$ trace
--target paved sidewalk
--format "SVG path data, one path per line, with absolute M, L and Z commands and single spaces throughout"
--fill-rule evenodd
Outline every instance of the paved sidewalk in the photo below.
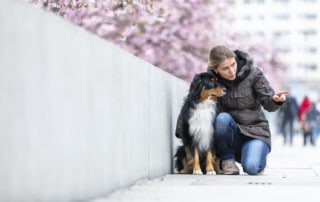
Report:
M 178 202 L 186 202 L 190 201 L 197 202 L 205 201 L 220 202 L 245 201 L 246 202 L 269 202 L 273 201 L 278 202 L 307 202 L 320 201 L 320 144 L 316 147 L 298 145 L 298 141 L 294 147 L 282 146 L 280 137 L 274 137 L 273 148 L 268 158 L 268 165 L 263 175 L 255 176 L 250 176 L 242 172 L 237 176 L 214 175 L 212 176 L 183 175 L 179 174 L 168 175 L 158 178 L 146 181 L 139 182 L 129 188 L 117 191 L 104 198 L 93 200 L 90 202 L 117 202 L 121 201 L 138 202 L 169 202 L 173 201 Z

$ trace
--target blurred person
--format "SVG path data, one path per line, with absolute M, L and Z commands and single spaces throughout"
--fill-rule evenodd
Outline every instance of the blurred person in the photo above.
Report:
M 287 139 L 288 137 L 288 133 L 286 132 L 289 132 L 289 144 L 292 145 L 293 145 L 294 130 L 294 124 L 295 122 L 298 118 L 298 103 L 296 99 L 293 95 L 289 95 L 289 93 L 286 98 L 286 101 L 281 107 L 278 114 L 281 118 L 280 123 L 280 131 L 283 136 L 283 143 L 285 146 L 288 142 Z M 289 131 L 286 130 L 289 129 Z
M 303 128 L 305 132 L 304 138 L 303 142 L 304 146 L 307 145 L 307 139 L 309 139 L 310 144 L 313 146 L 315 146 L 319 130 L 320 118 L 320 112 L 318 111 L 314 102 L 311 102 L 309 109 L 306 111 L 303 124 Z
M 311 102 L 308 96 L 306 95 L 305 95 L 298 108 L 298 121 L 302 121 L 303 116 L 306 111 L 307 111 L 311 104 Z
M 303 100 L 302 101 L 299 106 L 298 111 L 298 120 L 300 124 L 302 130 L 303 140 L 303 145 L 306 145 L 307 142 L 306 141 L 309 134 L 308 130 L 305 129 L 308 129 L 304 126 L 306 126 L 306 113 L 309 109 L 311 105 L 311 102 L 308 96 L 304 96 Z
M 253 65 L 253 59 L 245 52 L 238 50 L 232 51 L 227 47 L 222 45 L 213 47 L 210 51 L 208 66 L 208 71 L 212 71 L 217 77 L 218 82 L 225 86 L 227 90 L 225 95 L 218 98 L 218 103 L 219 111 L 214 124 L 214 133 L 217 155 L 222 160 L 221 167 L 223 174 L 230 175 L 235 175 L 239 174 L 239 170 L 235 161 L 240 162 L 244 172 L 250 175 L 256 175 L 262 172 L 266 166 L 267 160 L 267 155 L 271 150 L 271 135 L 268 121 L 265 117 L 263 110 L 272 111 L 276 111 L 286 99 L 287 91 L 280 91 L 275 93 L 269 84 L 262 71 Z

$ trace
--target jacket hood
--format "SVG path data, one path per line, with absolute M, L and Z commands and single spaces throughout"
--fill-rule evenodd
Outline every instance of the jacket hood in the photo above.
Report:
M 234 52 L 236 55 L 236 60 L 238 69 L 237 70 L 237 75 L 238 79 L 239 79 L 243 80 L 250 72 L 253 66 L 253 60 L 249 55 L 248 53 L 239 50 L 235 50 Z

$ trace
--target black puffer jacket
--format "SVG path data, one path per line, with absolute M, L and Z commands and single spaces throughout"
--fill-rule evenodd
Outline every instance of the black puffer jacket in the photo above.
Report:
M 217 75 L 219 82 L 227 88 L 226 95 L 218 99 L 219 112 L 226 112 L 230 114 L 238 125 L 241 134 L 251 137 L 260 139 L 266 142 L 271 147 L 271 135 L 268 121 L 265 117 L 262 108 L 270 112 L 275 111 L 281 106 L 281 103 L 277 103 L 272 100 L 272 96 L 275 94 L 274 90 L 270 87 L 269 83 L 260 69 L 253 66 L 253 59 L 246 53 L 239 50 L 235 51 L 238 69 L 237 70 L 237 78 L 233 81 L 228 81 Z

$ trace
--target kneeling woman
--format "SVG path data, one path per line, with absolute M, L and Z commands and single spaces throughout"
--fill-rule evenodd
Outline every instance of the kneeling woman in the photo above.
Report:
M 215 138 L 217 154 L 222 161 L 222 168 L 223 174 L 230 175 L 235 175 L 239 174 L 239 169 L 235 162 L 240 162 L 244 171 L 250 175 L 256 175 L 262 172 L 266 166 L 267 156 L 271 148 L 271 136 L 268 122 L 264 115 L 262 108 L 268 111 L 276 111 L 286 99 L 285 95 L 288 91 L 282 91 L 275 93 L 260 69 L 253 66 L 253 60 L 247 53 L 237 50 L 232 52 L 227 46 L 215 46 L 210 50 L 208 70 L 216 74 L 219 82 L 226 87 L 227 91 L 225 96 L 218 98 L 219 113 L 215 122 Z

